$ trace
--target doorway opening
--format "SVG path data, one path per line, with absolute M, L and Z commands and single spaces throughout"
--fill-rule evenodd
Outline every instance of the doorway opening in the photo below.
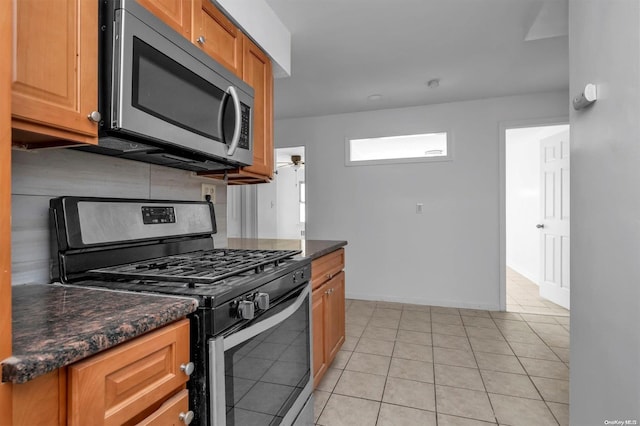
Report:
M 306 219 L 305 146 L 281 148 L 275 148 L 275 168 L 272 181 L 268 183 L 249 185 L 239 185 L 229 186 L 227 190 L 227 232 L 228 238 L 298 239 L 305 239 Z
M 569 265 L 569 221 L 570 217 L 569 204 L 569 124 L 554 124 L 545 125 L 505 127 L 504 132 L 504 163 L 505 167 L 504 206 L 505 245 L 504 254 L 505 275 L 504 280 L 505 307 L 507 311 L 534 314 L 563 316 L 568 315 L 570 286 Z

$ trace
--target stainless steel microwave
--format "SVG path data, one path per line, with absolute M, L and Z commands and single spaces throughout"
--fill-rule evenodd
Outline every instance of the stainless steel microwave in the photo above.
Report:
M 99 75 L 99 112 L 88 118 L 99 122 L 99 145 L 79 148 L 88 151 L 194 171 L 220 170 L 253 164 L 253 142 L 252 121 L 254 92 L 251 87 L 133 0 L 107 0 L 101 2 L 100 18 Z

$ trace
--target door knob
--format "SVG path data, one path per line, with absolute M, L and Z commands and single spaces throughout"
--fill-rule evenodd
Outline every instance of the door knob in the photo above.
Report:
M 544 228 L 544 224 L 537 224 L 536 227 L 537 228 L 539 229 Z

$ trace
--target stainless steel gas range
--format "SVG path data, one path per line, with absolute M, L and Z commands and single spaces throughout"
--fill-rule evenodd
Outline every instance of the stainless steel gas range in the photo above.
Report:
M 199 301 L 199 310 L 191 316 L 191 356 L 195 367 L 188 383 L 193 424 L 223 426 L 313 424 L 311 361 L 311 326 L 310 260 L 297 256 L 299 251 L 214 249 L 212 235 L 217 231 L 213 205 L 207 202 L 117 199 L 84 197 L 63 197 L 50 200 L 51 243 L 51 280 L 82 286 L 97 286 L 109 289 L 193 297 Z

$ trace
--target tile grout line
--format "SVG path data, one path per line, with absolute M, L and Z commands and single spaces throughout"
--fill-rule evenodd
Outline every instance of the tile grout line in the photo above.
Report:
M 477 370 L 484 388 L 487 399 L 489 402 L 494 418 L 496 426 L 499 423 L 497 417 L 496 411 L 490 398 L 488 390 L 484 381 L 484 379 L 481 373 L 480 367 L 478 363 L 476 355 L 470 340 L 470 336 L 468 334 L 467 327 L 462 319 L 462 314 L 461 319 L 467 340 L 469 343 L 470 350 L 476 364 Z M 496 327 L 497 329 L 497 325 L 492 317 L 491 319 Z
M 538 393 L 542 402 L 543 402 L 558 425 L 560 425 L 560 422 L 538 388 L 535 383 L 532 379 L 531 376 L 521 361 L 520 358 L 513 349 L 513 348 L 501 329 L 496 325 L 498 330 L 514 355 L 530 382 Z M 523 320 L 531 330 L 539 338 L 546 344 L 544 341 L 535 331 L 523 317 Z

